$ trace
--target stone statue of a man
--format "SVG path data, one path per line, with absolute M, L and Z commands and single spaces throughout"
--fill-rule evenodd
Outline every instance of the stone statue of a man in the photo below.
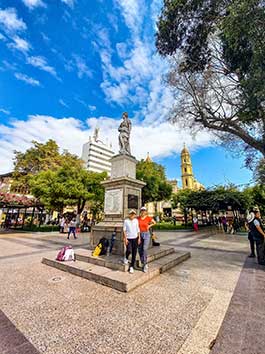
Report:
M 120 134 L 119 135 L 119 141 L 120 149 L 119 153 L 122 154 L 124 154 L 131 155 L 130 144 L 130 138 L 131 126 L 131 122 L 128 117 L 128 113 L 126 112 L 124 112 L 122 116 L 123 121 L 121 123 L 118 130 Z

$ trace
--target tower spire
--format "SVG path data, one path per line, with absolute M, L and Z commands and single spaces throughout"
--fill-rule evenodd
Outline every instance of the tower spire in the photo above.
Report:
M 181 167 L 182 177 L 181 175 L 182 181 L 182 188 L 185 189 L 191 189 L 191 191 L 194 187 L 194 177 L 193 173 L 192 164 L 189 151 L 187 148 L 185 143 L 184 142 L 184 146 L 181 152 Z
M 152 162 L 152 160 L 149 153 L 148 151 L 147 156 L 145 161 L 148 162 Z

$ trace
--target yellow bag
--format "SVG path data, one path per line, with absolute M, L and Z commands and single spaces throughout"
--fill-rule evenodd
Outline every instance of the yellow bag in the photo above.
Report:
M 92 255 L 96 257 L 100 255 L 102 247 L 102 244 L 101 243 L 97 245 L 94 250 L 92 254 Z

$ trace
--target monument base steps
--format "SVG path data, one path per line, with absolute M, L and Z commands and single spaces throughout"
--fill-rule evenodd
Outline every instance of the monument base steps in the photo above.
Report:
M 136 268 L 133 274 L 128 273 L 128 266 L 123 265 L 119 256 L 93 257 L 89 251 L 85 250 L 77 250 L 76 255 L 78 259 L 74 262 L 60 262 L 50 258 L 43 258 L 42 263 L 70 273 L 115 289 L 122 292 L 128 292 L 152 279 L 162 273 L 186 260 L 191 256 L 190 252 L 176 251 L 172 248 L 164 246 L 150 249 L 148 258 L 149 268 L 147 274 Z
M 93 251 L 89 250 L 80 249 L 75 251 L 76 257 L 77 260 L 97 265 L 106 267 L 114 270 L 127 271 L 129 266 L 123 264 L 123 259 L 121 256 L 117 255 L 102 256 L 94 257 L 92 256 L 92 252 Z M 153 247 L 149 249 L 148 254 L 148 263 L 175 252 L 173 247 L 170 247 L 162 245 L 159 247 Z M 137 254 L 137 265 L 139 262 L 139 254 Z

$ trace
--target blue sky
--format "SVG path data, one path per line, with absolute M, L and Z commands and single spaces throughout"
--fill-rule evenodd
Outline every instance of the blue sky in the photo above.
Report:
M 244 161 L 231 158 L 230 154 L 213 144 L 214 136 L 202 131 L 195 137 L 188 131 L 168 123 L 167 119 L 174 100 L 169 89 L 162 80 L 168 69 L 168 63 L 157 55 L 154 44 L 155 25 L 163 0 L 0 0 L 0 173 L 12 170 L 12 158 L 14 149 L 22 151 L 29 147 L 32 140 L 45 141 L 50 138 L 55 139 L 61 148 L 80 155 L 83 143 L 87 141 L 95 128 L 99 126 L 101 138 L 117 148 L 117 128 L 122 112 L 127 110 L 133 122 L 132 143 L 132 150 L 137 159 L 144 158 L 149 151 L 154 161 L 164 164 L 169 178 L 180 178 L 180 166 L 179 154 L 184 143 L 191 149 L 195 175 L 206 186 L 231 182 L 238 184 L 248 183 L 251 178 L 251 173 L 242 167 Z

